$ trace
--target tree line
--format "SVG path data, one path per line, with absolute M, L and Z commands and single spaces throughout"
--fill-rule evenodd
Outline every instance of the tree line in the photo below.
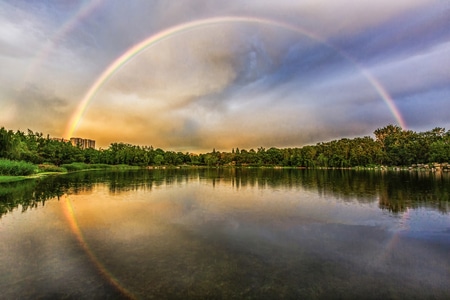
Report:
M 7 130 L 3 126 L 0 130 L 0 158 L 19 161 L 24 161 L 39 164 L 49 163 L 57 166 L 78 162 L 90 164 L 108 164 L 112 165 L 123 164 L 139 166 L 182 165 L 207 166 L 283 166 L 312 168 L 325 167 L 343 168 L 360 166 L 367 167 L 379 165 L 392 166 L 408 166 L 412 164 L 441 163 L 450 162 L 450 131 L 438 127 L 425 132 L 417 132 L 410 130 L 405 130 L 396 125 L 388 125 L 374 131 L 374 138 L 368 136 L 352 138 L 344 138 L 296 148 L 270 148 L 244 149 L 234 148 L 229 152 L 212 150 L 211 152 L 199 154 L 168 151 L 150 146 L 139 146 L 126 143 L 113 143 L 106 149 L 81 148 L 73 145 L 69 142 L 51 138 L 40 133 L 30 130 L 26 132 Z

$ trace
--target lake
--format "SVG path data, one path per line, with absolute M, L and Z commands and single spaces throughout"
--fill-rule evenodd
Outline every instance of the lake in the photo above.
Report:
M 77 299 L 81 298 L 98 299 L 302 299 L 450 299 L 450 173 L 374 171 L 328 170 L 212 168 L 208 169 L 168 169 L 82 172 L 0 185 L 0 299 Z

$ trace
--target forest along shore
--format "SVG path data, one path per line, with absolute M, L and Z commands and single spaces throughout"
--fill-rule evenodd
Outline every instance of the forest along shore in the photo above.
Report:
M 150 146 L 140 146 L 123 143 L 113 143 L 106 149 L 87 148 L 73 145 L 63 139 L 51 138 L 40 133 L 28 130 L 28 133 L 0 128 L 0 161 L 0 176 L 20 176 L 46 172 L 61 172 L 97 168 L 107 168 L 111 166 L 162 167 L 278 167 L 305 168 L 372 169 L 413 170 L 443 172 L 448 171 L 450 159 L 450 132 L 438 127 L 424 132 L 405 130 L 395 124 L 374 130 L 374 138 L 368 136 L 335 140 L 293 148 L 260 147 L 253 149 L 232 148 L 231 151 L 218 151 L 214 149 L 210 152 L 201 154 L 167 150 Z M 16 173 L 17 169 L 11 165 L 22 164 L 19 170 L 25 170 L 25 173 Z

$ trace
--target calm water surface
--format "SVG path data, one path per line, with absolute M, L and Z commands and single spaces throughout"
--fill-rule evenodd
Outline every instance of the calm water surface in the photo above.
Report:
M 144 299 L 242 299 L 279 299 L 283 298 L 328 299 L 450 299 L 450 173 L 432 173 L 288 170 L 266 169 L 180 169 L 103 172 L 85 172 L 30 181 L 0 185 L 0 299 L 66 298 L 113 299 L 131 298 Z

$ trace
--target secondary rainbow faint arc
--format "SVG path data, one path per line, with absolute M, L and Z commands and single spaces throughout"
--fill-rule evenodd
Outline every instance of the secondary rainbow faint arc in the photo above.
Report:
M 224 16 L 205 19 L 190 22 L 171 27 L 155 34 L 130 48 L 119 57 L 99 76 L 81 101 L 72 115 L 64 133 L 64 138 L 70 138 L 73 134 L 77 127 L 89 103 L 100 89 L 108 80 L 118 70 L 129 61 L 141 53 L 146 49 L 172 36 L 200 27 L 217 24 L 230 23 L 258 23 L 282 28 L 302 34 L 327 46 L 333 49 L 355 65 L 372 85 L 386 104 L 396 120 L 402 128 L 406 128 L 406 125 L 392 98 L 377 79 L 368 71 L 360 65 L 350 56 L 313 33 L 307 31 L 299 27 L 273 20 L 253 17 L 233 16 Z
M 35 73 L 52 53 L 60 40 L 67 34 L 76 28 L 76 25 L 81 22 L 84 18 L 88 17 L 92 12 L 102 5 L 105 0 L 93 0 L 81 5 L 79 10 L 61 26 L 59 30 L 49 38 L 49 40 L 40 50 L 35 57 L 33 61 L 30 65 L 24 77 L 22 84 L 23 84 L 22 89 L 28 83 Z

